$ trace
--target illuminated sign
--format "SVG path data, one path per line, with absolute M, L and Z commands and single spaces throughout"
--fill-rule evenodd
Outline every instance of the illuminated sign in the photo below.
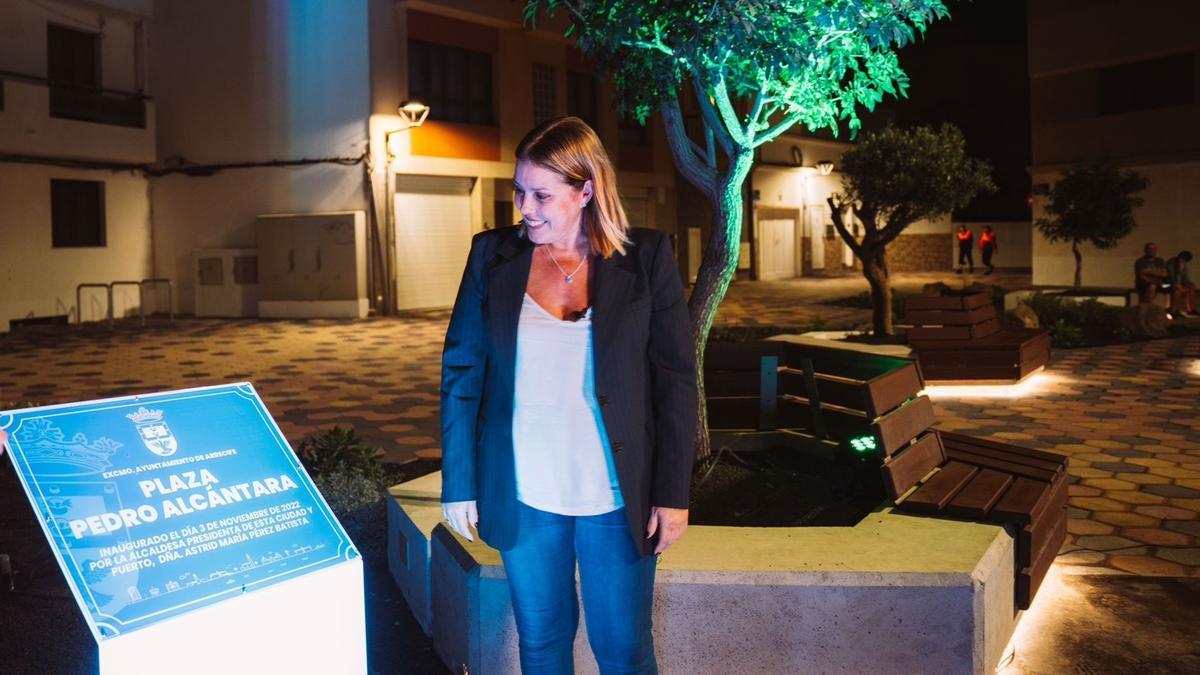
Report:
M 0 426 L 9 436 L 7 443 L 20 480 L 74 594 L 98 642 L 215 603 L 358 557 L 358 552 L 310 480 L 252 386 L 244 383 L 150 395 L 0 412 Z

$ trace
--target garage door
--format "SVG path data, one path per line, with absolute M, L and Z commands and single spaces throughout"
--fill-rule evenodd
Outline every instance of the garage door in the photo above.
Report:
M 395 210 L 396 218 L 396 241 L 397 309 L 414 309 L 452 306 L 469 251 L 471 236 L 470 192 L 474 178 L 401 175 L 396 178 Z

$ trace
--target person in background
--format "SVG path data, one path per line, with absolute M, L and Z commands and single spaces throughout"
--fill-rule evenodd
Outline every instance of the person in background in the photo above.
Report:
M 980 245 L 982 256 L 982 262 L 987 267 L 986 274 L 990 274 L 995 270 L 992 261 L 993 256 L 998 250 L 997 238 L 991 225 L 984 225 L 983 232 L 980 239 Z
M 1173 318 L 1185 318 L 1189 316 L 1199 316 L 1194 309 L 1195 284 L 1190 275 L 1189 264 L 1193 257 L 1191 251 L 1183 250 L 1176 256 L 1170 259 L 1166 263 L 1168 274 L 1168 279 L 1171 285 L 1171 301 L 1168 313 Z
M 1156 243 L 1149 242 L 1144 245 L 1144 255 L 1135 261 L 1134 269 L 1135 275 L 1135 287 L 1141 304 L 1152 304 L 1159 291 L 1169 288 L 1169 274 L 1165 262 L 1157 254 L 1158 250 Z
M 691 475 L 699 421 L 696 370 L 687 300 L 670 243 L 663 232 L 630 227 L 621 205 L 612 164 L 595 132 L 577 117 L 559 117 L 536 126 L 515 149 L 514 204 L 524 217 L 521 225 L 484 231 L 474 238 L 446 336 L 442 364 L 443 515 L 453 530 L 470 541 L 472 528 L 502 556 L 512 600 L 522 673 L 564 675 L 574 673 L 573 646 L 579 622 L 576 565 L 589 641 L 601 673 L 657 673 L 651 623 L 656 558 L 680 537 L 687 525 Z
M 964 262 L 968 265 L 968 270 L 971 274 L 974 270 L 973 255 L 973 246 L 974 238 L 973 233 L 964 222 L 960 227 L 956 235 L 959 251 L 957 272 L 962 274 Z

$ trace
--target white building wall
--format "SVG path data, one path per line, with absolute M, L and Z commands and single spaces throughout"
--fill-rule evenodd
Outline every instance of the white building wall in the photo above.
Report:
M 0 164 L 0 249 L 5 263 L 0 268 L 0 330 L 8 331 L 10 319 L 67 315 L 75 320 L 76 286 L 81 283 L 108 283 L 115 280 L 138 280 L 152 276 L 149 202 L 147 198 L 147 181 L 140 176 L 96 171 L 82 171 L 32 165 Z M 101 181 L 105 182 L 106 246 L 91 248 L 52 248 L 50 182 L 52 178 Z M 89 291 L 84 295 L 82 317 L 86 321 L 105 319 L 106 305 L 103 291 Z M 114 299 L 114 314 L 119 317 L 137 313 L 137 290 L 133 287 L 120 288 Z
M 1144 244 L 1152 241 L 1158 245 L 1160 256 L 1166 259 L 1185 249 L 1200 253 L 1200 180 L 1200 162 L 1185 162 L 1122 167 L 1135 170 L 1147 178 L 1149 185 L 1141 195 L 1145 204 L 1133 212 L 1137 228 L 1113 249 L 1103 251 L 1087 244 L 1081 244 L 1083 285 L 1133 288 L 1133 263 L 1141 255 Z M 1050 243 L 1035 230 L 1033 237 L 1033 284 L 1038 285 L 1073 285 L 1075 261 L 1069 243 Z M 1033 182 L 1052 184 L 1058 177 L 1058 173 L 1034 173 Z M 1034 220 L 1044 216 L 1043 200 L 1037 199 L 1034 206 Z
M 131 92 L 137 90 L 138 80 L 136 61 L 135 24 L 144 17 L 128 13 L 126 9 L 136 10 L 142 14 L 149 14 L 149 2 L 63 2 L 55 0 L 40 0 L 36 3 L 25 0 L 8 0 L 0 4 L 0 63 L 9 71 L 41 78 L 47 77 L 47 22 L 83 31 L 100 34 L 101 83 L 104 88 Z
M 357 157 L 365 151 L 371 102 L 367 0 L 274 0 L 250 3 L 234 0 L 198 3 L 187 0 L 163 0 L 155 4 L 156 16 L 151 36 L 152 76 L 160 111 L 159 154 L 165 160 L 176 157 L 198 164 L 261 162 L 310 158 Z M 153 179 L 152 195 L 155 218 L 155 261 L 157 273 L 177 281 L 181 311 L 193 311 L 193 258 L 196 248 L 254 246 L 253 221 L 258 214 L 363 210 L 362 165 L 320 164 L 301 168 L 230 169 L 208 177 L 171 176 Z

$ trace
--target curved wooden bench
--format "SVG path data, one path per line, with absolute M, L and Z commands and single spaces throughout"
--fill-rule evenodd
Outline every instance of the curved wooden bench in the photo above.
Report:
M 946 516 L 1004 524 L 1014 533 L 1017 576 L 1016 583 L 1016 603 L 1018 608 L 1027 609 L 1065 539 L 1067 519 L 1066 507 L 1068 493 L 1067 458 L 1061 455 L 934 429 L 911 446 L 887 458 L 882 468 L 885 490 L 895 500 L 897 510 L 916 514 Z
M 940 296 L 914 296 L 905 299 L 906 321 L 912 324 L 905 334 L 926 379 L 930 381 L 1019 381 L 1046 365 L 1050 359 L 1051 341 L 1049 331 L 1038 329 L 1002 328 L 990 297 L 986 292 Z

